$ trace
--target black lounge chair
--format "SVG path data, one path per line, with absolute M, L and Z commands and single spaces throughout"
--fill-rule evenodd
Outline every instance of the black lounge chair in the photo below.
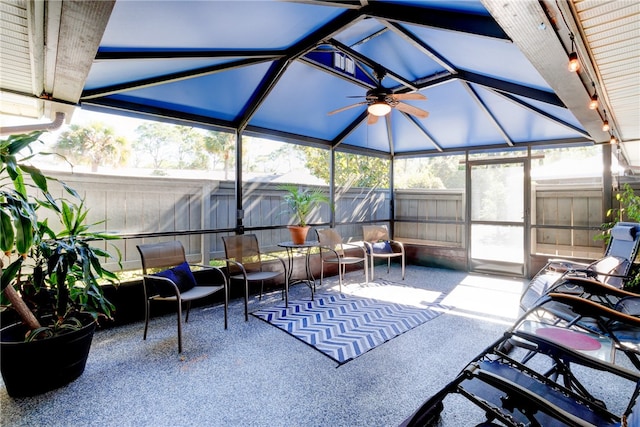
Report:
M 523 312 L 534 306 L 540 297 L 550 292 L 556 292 L 556 286 L 564 279 L 568 277 L 585 277 L 594 279 L 602 283 L 618 288 L 622 288 L 627 278 L 633 262 L 636 257 L 640 243 L 640 223 L 618 222 L 611 230 L 611 238 L 607 247 L 604 257 L 590 264 L 586 264 L 562 259 L 549 259 L 547 263 L 523 290 L 520 302 L 520 306 Z
M 562 282 L 575 293 L 550 293 L 539 299 L 538 304 L 523 314 L 505 334 L 467 365 L 456 378 L 429 399 L 413 414 L 403 422 L 402 426 L 446 425 L 439 422 L 446 401 L 453 400 L 456 409 L 460 407 L 459 400 L 451 399 L 451 395 L 459 395 L 480 409 L 478 419 L 471 424 L 484 427 L 501 425 L 512 426 L 640 426 L 640 406 L 637 402 L 640 388 L 640 296 L 602 284 L 594 280 L 573 277 Z M 601 391 L 604 383 L 613 383 L 617 394 L 613 396 Z M 628 359 L 616 358 L 622 352 Z
M 640 372 L 615 365 L 584 354 L 541 336 L 523 331 L 514 330 L 508 332 L 465 367 L 456 378 L 430 398 L 402 423 L 402 427 L 428 426 L 433 425 L 446 426 L 446 420 L 441 420 L 441 414 L 449 400 L 453 403 L 451 411 L 459 411 L 462 403 L 452 395 L 458 395 L 481 410 L 468 413 L 477 416 L 477 420 L 466 420 L 464 425 L 489 426 L 640 426 L 640 406 L 637 401 L 640 390 Z M 587 390 L 588 386 L 579 382 L 573 372 L 575 365 L 580 365 L 581 369 L 593 370 L 614 378 L 621 383 L 628 392 L 622 409 L 619 414 L 607 408 L 608 403 Z M 516 359 L 512 346 L 514 342 L 526 349 L 550 360 L 555 377 L 534 367 L 530 356 L 525 363 Z M 458 418 L 455 425 L 461 425 Z M 564 381 L 557 381 L 560 376 Z

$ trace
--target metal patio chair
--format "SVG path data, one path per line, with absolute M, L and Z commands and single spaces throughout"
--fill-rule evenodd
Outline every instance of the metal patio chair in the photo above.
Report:
M 354 244 L 344 243 L 342 238 L 338 232 L 333 229 L 316 229 L 318 237 L 321 262 L 321 271 L 320 284 L 321 286 L 324 275 L 324 264 L 338 264 L 339 288 L 342 293 L 342 288 L 343 278 L 346 271 L 346 266 L 361 263 L 364 265 L 365 283 L 369 281 L 368 277 L 368 258 L 364 246 Z M 347 255 L 345 249 L 358 253 L 358 255 Z
M 371 268 L 371 272 L 370 276 L 372 280 L 375 277 L 374 262 L 376 258 L 387 259 L 387 272 L 389 274 L 391 259 L 400 257 L 402 269 L 402 279 L 405 280 L 405 253 L 403 244 L 398 241 L 390 239 L 388 229 L 386 225 L 365 225 L 363 228 L 363 240 L 370 259 Z
M 160 243 L 138 245 L 137 248 L 141 256 L 145 305 L 145 323 L 143 339 L 146 340 L 149 322 L 151 302 L 169 302 L 176 303 L 178 328 L 178 350 L 182 353 L 182 310 L 183 302 L 186 306 L 185 322 L 188 322 L 190 309 L 192 301 L 204 298 L 221 291 L 224 291 L 224 326 L 227 330 L 228 322 L 228 291 L 226 278 L 222 270 L 215 267 L 191 264 L 187 263 L 184 247 L 180 241 L 169 241 Z M 190 269 L 196 267 L 216 272 L 220 277 L 223 285 L 200 283 Z
M 248 308 L 249 286 L 249 282 L 260 282 L 261 286 L 260 293 L 260 300 L 262 297 L 265 281 L 274 279 L 281 275 L 284 275 L 284 293 L 285 305 L 288 306 L 288 276 L 285 261 L 279 257 L 275 257 L 282 265 L 282 271 L 269 271 L 264 269 L 264 265 L 257 237 L 255 234 L 245 234 L 223 237 L 222 238 L 225 250 L 225 258 L 229 282 L 236 281 L 243 281 L 245 289 L 244 294 L 245 316 L 245 321 L 248 321 Z

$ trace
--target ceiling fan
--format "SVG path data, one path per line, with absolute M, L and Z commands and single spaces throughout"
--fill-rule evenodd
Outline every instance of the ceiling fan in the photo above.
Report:
M 408 104 L 400 102 L 406 100 L 427 100 L 426 96 L 419 93 L 394 93 L 388 89 L 381 86 L 368 90 L 365 96 L 365 101 L 360 102 L 329 112 L 328 115 L 332 115 L 358 106 L 367 105 L 368 117 L 367 124 L 376 124 L 379 118 L 386 115 L 394 108 L 406 113 L 422 118 L 428 117 L 429 113 L 426 111 Z

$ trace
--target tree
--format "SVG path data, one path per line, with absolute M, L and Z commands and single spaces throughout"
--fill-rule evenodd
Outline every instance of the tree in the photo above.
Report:
M 465 175 L 464 172 L 464 165 L 460 164 L 461 156 L 452 155 L 445 155 L 423 158 L 406 158 L 396 161 L 395 168 L 395 182 L 397 188 L 443 189 L 464 188 Z
M 206 139 L 204 134 L 199 130 L 192 127 L 184 126 L 176 126 L 176 130 L 181 140 L 177 147 L 178 151 L 178 162 L 177 167 L 181 169 L 208 170 L 208 157 L 206 147 Z
M 335 184 L 339 186 L 373 188 L 388 188 L 389 184 L 389 161 L 385 159 L 376 157 L 337 152 L 335 155 Z M 303 146 L 298 146 L 298 148 L 304 155 L 305 161 L 305 165 L 312 174 L 326 182 L 330 182 L 329 169 L 329 151 Z
M 144 160 L 138 160 L 137 166 L 145 166 L 144 162 L 148 158 L 151 162 L 151 166 L 156 172 L 160 172 L 164 166 L 169 167 L 168 163 L 172 161 L 172 146 L 175 145 L 179 135 L 176 130 L 176 126 L 162 123 L 146 123 L 137 127 L 135 131 L 138 137 L 134 144 L 134 147 L 137 153 L 142 154 L 139 158 Z
M 75 164 L 90 164 L 92 172 L 96 172 L 99 166 L 111 166 L 116 167 L 125 164 L 129 157 L 130 153 L 128 141 L 124 137 L 116 135 L 114 129 L 101 122 L 93 122 L 87 126 L 71 125 L 69 129 L 61 134 L 54 146 L 54 150 L 68 159 Z
M 209 131 L 205 134 L 204 141 L 204 149 L 213 156 L 217 156 L 222 158 L 223 162 L 224 178 L 228 180 L 228 173 L 230 168 L 234 163 L 234 155 L 236 147 L 235 135 L 231 133 L 221 132 Z

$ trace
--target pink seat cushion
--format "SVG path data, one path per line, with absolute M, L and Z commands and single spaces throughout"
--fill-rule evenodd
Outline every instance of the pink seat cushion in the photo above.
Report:
M 536 334 L 543 337 L 567 346 L 575 350 L 590 351 L 601 349 L 601 345 L 599 341 L 585 334 L 579 333 L 574 331 L 556 328 L 540 328 L 536 330 Z

